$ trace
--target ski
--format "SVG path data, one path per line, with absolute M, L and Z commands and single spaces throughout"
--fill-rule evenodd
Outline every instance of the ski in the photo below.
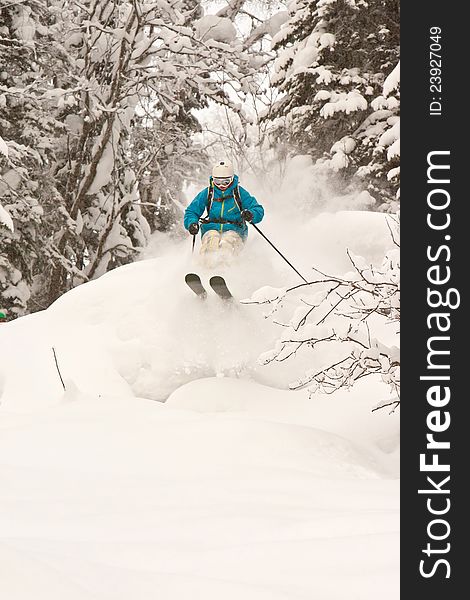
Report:
M 204 287 L 201 282 L 199 275 L 192 273 L 188 273 L 185 277 L 185 282 L 189 287 L 196 295 L 202 299 L 204 299 L 207 297 L 207 293 Z
M 219 297 L 225 300 L 233 299 L 233 297 L 227 286 L 227 285 L 223 277 L 219 276 L 213 276 L 210 280 L 210 286 Z

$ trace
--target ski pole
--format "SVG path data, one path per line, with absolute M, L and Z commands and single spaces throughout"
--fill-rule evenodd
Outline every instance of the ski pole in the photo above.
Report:
M 192 244 L 192 254 L 194 254 L 195 244 L 196 239 L 196 235 L 191 236 L 193 237 Z
M 250 223 L 260 234 L 272 247 L 284 260 L 301 278 L 305 283 L 309 283 L 292 264 L 276 247 L 266 236 L 253 222 Z

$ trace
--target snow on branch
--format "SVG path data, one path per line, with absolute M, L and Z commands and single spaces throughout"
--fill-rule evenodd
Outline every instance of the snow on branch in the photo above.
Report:
M 12 232 L 14 232 L 14 228 L 13 221 L 10 215 L 2 205 L 0 202 L 0 226 L 4 226 Z

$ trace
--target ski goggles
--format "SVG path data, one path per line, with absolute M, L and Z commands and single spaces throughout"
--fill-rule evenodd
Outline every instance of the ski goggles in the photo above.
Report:
M 227 187 L 232 183 L 233 179 L 232 177 L 215 177 L 213 178 L 214 184 L 218 187 Z

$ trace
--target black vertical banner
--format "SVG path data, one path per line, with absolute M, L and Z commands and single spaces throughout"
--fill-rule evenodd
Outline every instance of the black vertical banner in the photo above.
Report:
M 468 94 L 468 31 L 463 16 L 442 1 L 431 0 L 420 4 L 410 2 L 401 4 L 401 72 L 402 116 L 401 120 L 402 160 L 401 180 L 402 278 L 402 386 L 401 420 L 402 425 L 401 552 L 402 598 L 451 599 L 467 595 L 469 569 L 466 546 L 467 519 L 463 514 L 470 501 L 465 489 L 470 440 L 467 406 L 470 402 L 466 381 L 470 376 L 466 343 L 470 329 L 467 317 L 467 303 L 463 285 L 468 272 L 467 259 L 470 241 L 468 213 L 469 189 L 464 184 L 464 172 L 470 177 L 470 152 L 466 147 L 469 134 L 470 98 Z

